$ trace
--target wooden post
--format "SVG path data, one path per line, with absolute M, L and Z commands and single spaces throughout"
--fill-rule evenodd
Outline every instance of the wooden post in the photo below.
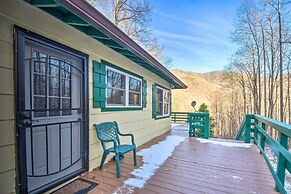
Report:
M 189 138 L 192 134 L 192 117 L 190 113 L 188 115 L 189 129 L 188 134 L 189 132 Z
M 263 133 L 261 133 L 260 145 L 263 150 L 264 150 L 265 146 L 265 135 L 264 137 Z M 264 122 L 262 122 L 262 129 L 265 130 L 266 130 L 266 126 Z M 262 153 L 261 150 L 260 153 Z
M 280 153 L 279 154 L 279 155 L 277 163 L 277 170 L 276 174 L 278 177 L 283 186 L 284 186 L 285 178 L 285 170 L 287 161 L 285 157 Z M 288 137 L 284 134 L 281 132 L 280 131 L 279 138 L 279 142 L 284 148 L 288 150 Z M 275 188 L 277 192 L 278 191 L 279 191 L 277 184 Z
M 250 143 L 250 138 L 251 124 L 251 120 L 253 116 L 254 115 L 247 114 L 246 117 L 246 127 L 245 134 L 245 138 L 244 142 L 246 143 Z
M 204 120 L 205 118 L 204 123 L 204 137 L 205 139 L 209 139 L 209 134 L 210 126 L 209 113 L 205 113 L 205 115 Z
M 254 125 L 254 136 L 255 140 L 260 141 L 258 139 L 258 130 L 256 124 L 257 126 L 258 124 L 258 119 L 255 118 L 254 121 L 255 119 L 255 123 L 256 125 Z M 257 144 L 256 141 L 253 142 L 256 144 Z

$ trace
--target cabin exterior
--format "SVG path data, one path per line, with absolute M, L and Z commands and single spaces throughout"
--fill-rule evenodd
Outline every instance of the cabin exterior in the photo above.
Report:
M 89 171 L 99 166 L 102 153 L 102 149 L 92 124 L 108 121 L 117 121 L 122 132 L 134 134 L 137 146 L 142 144 L 170 130 L 171 98 L 171 89 L 187 88 L 184 84 L 106 18 L 85 1 L 75 0 L 6 0 L 0 2 L 0 76 L 1 80 L 0 95 L 0 193 L 34 193 L 47 191 L 56 188 L 84 172 Z M 125 142 L 130 140 L 120 139 Z

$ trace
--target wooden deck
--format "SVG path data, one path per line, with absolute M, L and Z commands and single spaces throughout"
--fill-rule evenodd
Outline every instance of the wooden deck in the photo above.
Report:
M 138 157 L 138 167 L 133 167 L 133 162 L 132 155 L 127 155 L 121 162 L 121 170 L 122 178 L 116 179 L 116 171 L 114 162 L 109 162 L 104 166 L 102 171 L 96 169 L 83 175 L 83 178 L 100 184 L 88 193 L 114 193 L 118 189 L 118 193 L 126 193 L 130 190 L 134 193 L 163 193 L 167 194 L 176 193 L 258 193 L 277 193 L 274 189 L 274 181 L 264 159 L 255 145 L 250 148 L 230 147 L 208 143 L 201 143 L 195 138 L 191 137 L 187 137 L 187 133 L 181 129 L 176 129 L 154 139 L 146 144 L 139 147 L 138 150 L 148 147 L 161 141 L 170 135 L 177 135 L 186 137 L 185 140 L 178 146 L 177 146 L 172 154 L 147 182 L 142 189 L 124 187 L 124 181 L 134 176 L 130 174 L 134 169 L 143 165 L 141 156 Z M 74 190 L 73 186 L 69 187 L 65 187 L 55 193 L 72 193 Z

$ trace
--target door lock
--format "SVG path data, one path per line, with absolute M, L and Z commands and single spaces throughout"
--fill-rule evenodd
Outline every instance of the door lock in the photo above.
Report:
M 31 116 L 31 112 L 27 111 L 22 111 L 24 112 L 19 112 L 19 116 L 20 124 L 26 127 L 30 127 L 32 124 L 32 120 L 31 122 L 32 117 Z

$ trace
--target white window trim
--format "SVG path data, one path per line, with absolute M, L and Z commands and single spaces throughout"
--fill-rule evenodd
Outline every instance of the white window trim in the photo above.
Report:
M 116 69 L 109 66 L 106 66 L 106 76 L 105 80 L 106 86 L 105 94 L 106 98 L 105 105 L 106 103 L 106 108 L 142 108 L 142 103 L 143 105 L 142 98 L 142 89 L 143 85 L 142 79 L 139 78 L 132 75 Z M 124 75 L 126 79 L 125 80 L 125 105 L 108 105 L 107 102 L 107 70 L 110 70 L 117 73 Z M 141 82 L 140 95 L 140 106 L 137 106 L 129 105 L 129 77 L 139 80 Z
M 162 115 L 157 115 L 156 118 L 158 118 L 170 116 L 170 111 L 171 113 L 170 108 L 171 110 L 170 104 L 171 106 L 171 101 L 170 90 L 168 90 L 164 88 L 157 86 L 156 85 L 157 89 L 159 89 L 163 91 L 163 95 L 162 97 L 163 101 L 162 106 Z M 168 103 L 169 107 L 168 111 L 169 109 L 169 113 L 167 114 L 165 114 L 164 109 L 165 104 L 166 104 L 164 100 L 164 98 L 165 92 L 169 92 L 169 101 Z M 157 94 L 156 95 L 157 97 Z

